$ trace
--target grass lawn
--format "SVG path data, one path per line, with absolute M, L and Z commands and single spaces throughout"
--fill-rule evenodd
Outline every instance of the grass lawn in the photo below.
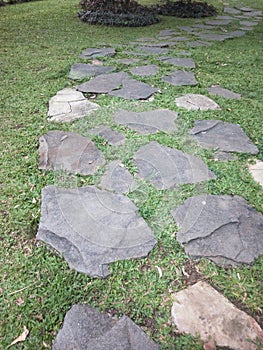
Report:
M 239 124 L 260 150 L 257 159 L 263 159 L 262 74 L 263 45 L 262 40 L 263 21 L 244 37 L 215 44 L 210 47 L 193 49 L 192 56 L 197 66 L 195 71 L 199 84 L 195 87 L 173 87 L 162 82 L 161 75 L 174 69 L 162 62 L 159 76 L 143 79 L 162 90 L 152 102 L 132 102 L 106 96 L 99 96 L 96 101 L 101 107 L 95 118 L 88 118 L 69 124 L 48 123 L 46 115 L 49 99 L 60 89 L 74 85 L 67 77 L 71 65 L 79 60 L 78 56 L 83 49 L 103 44 L 123 44 L 141 37 L 155 36 L 161 29 L 174 28 L 178 25 L 191 25 L 191 20 L 166 17 L 158 24 L 143 28 L 114 28 L 90 26 L 80 22 L 76 15 L 79 9 L 77 0 L 45 0 L 0 8 L 0 70 L 1 166 L 0 173 L 1 195 L 0 277 L 0 348 L 5 349 L 22 332 L 24 324 L 30 332 L 25 342 L 15 345 L 12 349 L 51 349 L 52 341 L 60 328 L 66 313 L 74 303 L 86 303 L 117 315 L 126 314 L 146 331 L 164 349 L 202 350 L 201 342 L 189 336 L 175 334 L 170 324 L 171 294 L 184 288 L 189 282 L 187 275 L 195 275 L 206 280 L 242 309 L 255 317 L 258 322 L 262 321 L 263 289 L 263 257 L 258 258 L 252 266 L 224 269 L 206 260 L 191 262 L 175 239 L 177 228 L 170 215 L 169 211 L 194 194 L 206 192 L 213 194 L 236 194 L 242 196 L 260 212 L 263 208 L 263 189 L 251 178 L 246 166 L 253 157 L 246 155 L 239 155 L 236 161 L 225 163 L 217 162 L 212 159 L 211 152 L 200 149 L 187 142 L 187 130 L 192 126 L 195 119 L 218 119 Z M 120 159 L 134 172 L 130 156 L 142 145 L 151 140 L 156 140 L 165 145 L 198 154 L 217 175 L 217 179 L 203 185 L 185 185 L 174 191 L 159 191 L 142 181 L 140 190 L 129 195 L 139 208 L 141 214 L 153 229 L 159 243 L 146 259 L 121 261 L 111 264 L 111 276 L 105 280 L 95 279 L 69 269 L 66 262 L 58 255 L 35 240 L 40 214 L 40 194 L 43 187 L 50 184 L 80 186 L 97 183 L 101 172 L 93 176 L 70 176 L 38 171 L 38 138 L 48 130 L 70 130 L 89 136 L 88 129 L 100 123 L 104 123 L 126 134 L 127 143 L 117 149 L 105 144 L 99 137 L 92 137 L 107 159 Z M 186 92 L 206 93 L 206 87 L 216 83 L 242 94 L 242 101 L 228 100 L 218 97 L 213 98 L 222 106 L 222 111 L 204 112 L 194 112 L 180 111 L 182 125 L 178 134 L 139 135 L 115 124 L 111 115 L 118 109 L 144 110 L 156 108 L 166 108 L 176 110 L 174 99 Z M 263 10 L 263 3 L 259 0 L 243 0 L 241 4 Z M 126 57 L 124 48 L 118 47 L 118 58 Z M 161 65 L 159 60 L 150 55 L 147 61 Z M 220 12 L 224 2 L 213 0 Z M 240 1 L 229 0 L 229 4 L 238 4 Z M 162 270 L 163 276 L 159 276 L 157 266 Z M 126 67 L 120 64 L 116 67 L 120 70 Z M 109 58 L 107 63 L 114 63 L 113 59 Z M 143 1 L 148 4 L 154 1 Z

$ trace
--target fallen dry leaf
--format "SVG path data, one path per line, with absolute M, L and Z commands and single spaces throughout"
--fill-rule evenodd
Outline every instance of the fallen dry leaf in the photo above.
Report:
M 25 327 L 27 326 L 24 326 L 24 330 L 22 334 L 13 341 L 7 348 L 9 348 L 19 342 L 21 342 L 25 341 L 29 333 L 29 330 Z

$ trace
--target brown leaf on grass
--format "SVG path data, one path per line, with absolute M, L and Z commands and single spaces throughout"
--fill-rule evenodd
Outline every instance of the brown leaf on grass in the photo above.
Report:
M 29 333 L 29 331 L 26 326 L 24 326 L 24 330 L 22 334 L 13 341 L 7 348 L 7 349 L 19 342 L 21 342 L 25 341 Z

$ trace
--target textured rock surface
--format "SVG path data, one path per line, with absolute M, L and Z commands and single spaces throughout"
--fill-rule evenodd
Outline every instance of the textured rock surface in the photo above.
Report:
M 229 301 L 226 298 L 205 282 L 199 282 L 183 290 L 178 292 L 173 295 L 174 301 L 171 312 L 173 325 L 174 324 L 180 333 L 189 333 L 196 337 L 198 333 L 204 342 L 210 341 L 214 341 L 218 346 L 235 350 L 257 350 L 256 344 L 250 341 L 256 341 L 258 337 L 263 342 L 263 334 L 261 329 L 255 320 L 244 312 L 239 310 Z
M 115 67 L 111 66 L 106 66 L 95 64 L 76 63 L 72 65 L 69 75 L 69 78 L 75 80 L 79 80 L 87 78 L 93 76 L 97 76 L 97 75 L 109 73 L 115 70 Z
M 217 264 L 222 266 L 233 265 L 233 266 L 244 263 L 250 264 L 261 254 L 263 254 L 263 215 L 251 207 L 242 197 L 225 195 L 219 196 L 206 194 L 192 197 L 188 199 L 180 206 L 172 211 L 173 216 L 180 229 L 177 235 L 177 240 L 181 243 L 185 245 L 185 252 L 194 258 L 206 257 L 213 261 Z
M 58 91 L 56 95 L 51 98 L 49 102 L 48 119 L 49 121 L 60 122 L 70 122 L 76 119 L 82 118 L 89 115 L 93 114 L 93 112 L 99 108 L 98 104 L 90 102 L 84 97 L 82 93 L 70 88 L 65 88 L 64 90 Z
M 65 317 L 62 329 L 59 332 L 53 344 L 53 350 L 126 350 L 155 350 L 159 349 L 159 346 L 151 340 L 147 336 L 131 319 L 125 316 L 119 319 L 112 317 L 108 314 L 99 312 L 98 310 L 87 305 L 76 304 L 68 311 Z
M 225 162 L 233 160 L 237 160 L 238 158 L 237 156 L 230 153 L 225 152 L 221 151 L 216 151 L 214 154 L 214 159 L 217 160 Z
M 142 134 L 153 134 L 159 131 L 167 132 L 171 132 L 176 130 L 176 125 L 175 123 L 178 117 L 178 113 L 171 111 L 167 109 L 160 109 L 156 110 L 141 112 L 134 112 L 122 110 L 118 111 L 114 116 L 114 119 L 116 123 L 125 125 L 132 129 L 133 129 Z
M 206 96 L 198 94 L 187 94 L 183 96 L 175 99 L 176 104 L 178 107 L 182 107 L 188 110 L 199 110 L 203 111 L 210 110 L 219 110 L 221 109 L 219 105 L 211 99 Z
M 125 143 L 125 136 L 117 131 L 112 129 L 105 125 L 100 125 L 90 130 L 90 133 L 97 135 L 105 139 L 111 145 L 117 146 Z
M 222 151 L 229 152 L 236 152 L 256 154 L 258 153 L 258 149 L 251 141 L 244 132 L 239 125 L 234 124 L 220 121 L 221 120 L 196 120 L 194 127 L 190 132 L 192 136 L 202 147 L 207 148 L 217 148 Z
M 213 41 L 223 41 L 229 38 L 229 35 L 227 34 L 208 33 L 196 33 L 196 35 L 198 38 L 210 41 L 210 40 Z
M 156 75 L 159 69 L 158 66 L 154 65 L 147 65 L 143 66 L 138 66 L 130 69 L 130 72 L 135 75 L 144 76 Z
M 152 47 L 147 46 L 143 46 L 139 48 L 141 49 L 139 50 L 141 50 L 150 54 L 167 54 L 169 51 L 170 50 L 166 48 Z
M 113 48 L 89 48 L 85 50 L 80 54 L 80 58 L 89 59 L 91 59 L 99 57 L 111 57 L 115 55 L 116 53 L 115 49 Z
M 37 235 L 37 239 L 43 241 L 51 246 L 61 253 L 68 263 L 70 267 L 80 272 L 96 277 L 106 277 L 110 274 L 108 264 L 115 261 L 131 258 L 145 257 L 157 242 L 151 230 L 146 223 L 137 213 L 137 208 L 130 199 L 120 194 L 114 194 L 110 192 L 101 190 L 93 186 L 72 189 L 60 188 L 53 186 L 47 186 L 42 191 L 41 218 Z
M 163 146 L 156 142 L 150 142 L 150 143 L 140 148 L 134 155 L 134 161 L 135 165 L 138 169 L 138 177 L 146 179 L 154 186 L 159 189 L 168 189 L 180 184 L 193 183 L 214 179 L 216 176 L 210 171 L 202 160 L 194 156 L 175 149 Z
M 213 95 L 218 95 L 227 98 L 232 99 L 236 99 L 240 100 L 241 98 L 241 94 L 236 93 L 229 90 L 218 85 L 216 85 L 208 88 L 208 92 Z
M 178 70 L 173 72 L 169 75 L 163 77 L 162 80 L 176 86 L 191 85 L 197 85 L 197 82 L 195 78 L 194 73 L 191 72 Z
M 195 68 L 195 64 L 193 60 L 194 59 L 188 58 L 176 58 L 164 57 L 159 58 L 164 62 L 167 63 L 178 66 L 189 68 Z
M 139 99 L 146 99 L 148 98 L 156 92 L 157 92 L 157 89 L 147 84 L 134 79 L 125 79 L 122 84 L 122 88 L 113 90 L 109 93 L 109 95 L 119 97 L 121 97 L 128 100 Z
M 263 162 L 261 161 L 256 161 L 256 163 L 254 164 L 249 165 L 249 170 L 256 182 L 257 181 L 263 188 Z
M 55 131 L 50 131 L 39 138 L 39 169 L 46 170 L 56 170 L 54 171 L 64 170 L 73 173 L 78 173 L 83 175 L 94 174 L 98 168 L 104 164 L 105 160 L 102 153 L 93 142 L 89 139 L 73 132 Z

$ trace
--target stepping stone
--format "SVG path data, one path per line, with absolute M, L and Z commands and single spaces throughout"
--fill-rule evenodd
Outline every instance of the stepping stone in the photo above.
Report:
M 124 110 L 120 110 L 114 115 L 114 119 L 116 123 L 121 124 L 127 126 L 132 129 L 136 130 L 139 134 L 154 134 L 159 131 L 168 132 L 176 131 L 176 125 L 175 123 L 178 117 L 178 112 L 173 112 L 167 109 L 160 109 L 156 110 L 141 112 L 132 112 Z
M 169 51 L 170 50 L 166 48 L 152 47 L 147 46 L 143 46 L 139 48 L 141 49 L 140 50 L 144 51 L 150 54 L 167 54 Z
M 246 26 L 251 27 L 249 26 L 254 26 L 258 25 L 258 22 L 246 21 L 240 21 L 240 23 L 239 21 L 240 25 Z
M 181 42 L 190 40 L 190 38 L 182 36 L 177 36 L 179 37 L 173 37 L 173 40 L 176 42 Z
M 162 48 L 169 47 L 171 44 L 171 42 L 142 42 L 138 43 L 133 43 L 137 45 L 141 45 L 147 47 L 151 47 Z
M 241 11 L 234 8 L 225 7 L 224 10 L 224 12 L 230 14 L 234 15 L 242 13 L 241 12 Z
M 188 58 L 175 58 L 165 57 L 161 57 L 160 60 L 166 63 L 187 68 L 195 68 L 195 64 L 193 60 L 194 59 Z
M 74 63 L 72 66 L 69 74 L 69 78 L 75 80 L 79 80 L 87 78 L 93 76 L 97 76 L 97 75 L 109 73 L 115 70 L 115 67 L 111 66 L 106 66 L 94 64 L 93 64 Z
M 216 178 L 213 172 L 210 171 L 202 160 L 194 156 L 175 149 L 163 146 L 156 142 L 150 142 L 150 143 L 140 148 L 134 155 L 134 163 L 138 170 L 138 177 L 148 180 L 152 185 L 158 189 L 168 189 L 176 187 L 178 185 L 190 183 L 196 183 Z
M 213 41 L 223 41 L 229 38 L 229 36 L 228 34 L 224 34 L 208 33 L 196 33 L 196 35 L 198 38 L 210 41 L 210 40 Z
M 214 26 L 210 25 L 200 24 L 195 24 L 194 26 L 194 30 L 196 28 L 205 29 L 209 29 L 207 30 L 214 29 Z
M 237 9 L 239 9 L 241 11 L 246 12 L 250 12 L 254 11 L 254 9 L 247 7 L 238 7 L 237 5 Z
M 137 186 L 137 184 L 133 177 L 130 173 L 119 160 L 115 160 L 108 164 L 105 172 L 101 179 L 99 186 L 100 188 L 104 189 L 118 193 L 121 193 L 126 194 L 133 191 Z
M 218 160 L 224 162 L 225 162 L 233 160 L 234 161 L 238 159 L 238 157 L 237 156 L 230 153 L 225 152 L 221 151 L 218 151 L 214 153 L 214 158 L 217 162 Z
M 158 35 L 164 36 L 167 35 L 175 35 L 179 33 L 172 29 L 164 29 L 166 30 L 161 30 Z
M 141 100 L 141 99 L 145 100 L 158 91 L 158 90 L 145 83 L 130 78 L 123 81 L 121 89 L 116 89 L 109 92 L 109 95 L 112 96 L 121 97 L 128 100 L 135 100 L 133 99 Z
M 242 197 L 236 196 L 221 195 L 221 196 L 205 194 L 188 198 L 184 204 L 171 211 L 173 217 L 177 224 L 180 228 L 177 234 L 177 240 L 184 245 L 185 251 L 193 259 L 205 257 L 213 261 L 218 265 L 223 266 L 236 266 L 244 263 L 251 264 L 261 254 L 263 254 L 263 215 L 250 206 Z
M 123 316 L 119 319 L 111 316 L 107 313 L 101 313 L 96 309 L 84 304 L 74 304 L 67 313 L 64 320 L 62 328 L 59 332 L 54 341 L 52 349 L 55 350 L 108 350 L 112 349 L 117 350 L 138 350 L 142 349 L 147 350 L 158 350 L 159 346 L 151 340 L 149 338 L 129 317 Z
M 130 64 L 136 63 L 140 61 L 140 59 L 132 58 L 124 58 L 122 59 L 118 59 L 117 62 L 120 63 L 127 65 L 132 65 Z
M 183 96 L 175 99 L 176 105 L 183 108 L 187 109 L 188 111 L 193 110 L 199 110 L 203 111 L 212 110 L 220 110 L 221 108 L 218 104 L 211 99 L 206 96 L 198 94 L 187 94 Z
M 231 16 L 225 15 L 220 15 L 215 18 L 218 20 L 220 19 L 221 21 L 222 19 L 225 20 L 231 20 L 235 19 Z
M 208 88 L 208 90 L 209 94 L 214 95 L 218 95 L 227 98 L 232 99 L 236 99 L 240 100 L 241 98 L 241 94 L 236 93 L 229 90 L 218 85 L 216 85 Z
M 178 70 L 171 73 L 172 74 L 163 77 L 162 80 L 176 86 L 182 86 L 189 85 L 189 86 L 193 85 L 197 85 L 198 83 L 195 78 L 194 73 L 186 71 Z
M 215 26 L 227 25 L 231 23 L 232 21 L 232 19 L 218 19 L 216 20 L 211 20 L 204 22 L 208 25 Z
M 150 65 L 140 66 L 135 67 L 130 69 L 130 72 L 135 75 L 142 76 L 147 76 L 156 75 L 158 73 L 159 67 L 153 64 Z
M 257 181 L 263 188 L 263 162 L 258 160 L 257 160 L 255 164 L 250 164 L 249 166 L 249 170 L 255 181 Z
M 125 143 L 125 136 L 117 131 L 112 129 L 105 125 L 101 125 L 97 126 L 88 132 L 97 135 L 107 140 L 108 144 L 115 146 L 117 146 L 121 145 Z
M 247 136 L 244 132 L 239 125 L 234 124 L 217 120 L 196 120 L 193 128 L 190 132 L 195 141 L 203 147 L 208 149 L 215 148 L 219 149 L 221 151 L 230 152 L 249 153 L 254 155 L 258 153 L 258 149 Z
M 184 31 L 190 33 L 195 30 L 193 27 L 185 26 L 178 26 L 176 27 L 182 31 Z
M 241 27 L 239 28 L 243 31 L 253 31 L 254 29 L 254 27 Z
M 91 59 L 99 57 L 113 57 L 116 53 L 115 49 L 113 48 L 88 48 L 81 53 L 79 57 L 82 58 L 87 59 Z
M 190 41 L 192 42 L 188 42 L 187 45 L 192 48 L 196 48 L 206 46 L 211 46 L 212 44 L 208 42 L 202 41 Z
M 171 312 L 172 322 L 176 328 L 177 332 L 190 334 L 193 336 L 200 335 L 201 340 L 205 342 L 204 349 L 215 349 L 219 347 L 235 350 L 257 350 L 257 340 L 263 340 L 263 334 L 262 330 L 258 324 L 253 318 L 237 308 L 226 298 L 206 282 L 201 281 L 185 289 L 173 294 L 173 304 Z M 210 342 L 211 347 L 207 347 Z
M 227 35 L 229 40 L 230 39 L 244 36 L 246 33 L 243 31 L 239 30 L 239 31 L 228 32 Z
M 49 108 L 47 116 L 48 116 L 48 121 L 55 122 L 71 122 L 77 119 L 92 115 L 98 108 L 99 110 L 99 105 L 91 102 L 86 99 L 82 93 L 70 88 L 65 88 L 65 89 L 58 91 L 56 95 L 51 98 L 49 102 Z
M 70 267 L 78 271 L 94 277 L 107 277 L 110 273 L 108 264 L 115 261 L 133 258 L 146 257 L 153 248 L 157 241 L 152 231 L 147 224 L 138 214 L 138 209 L 129 198 L 122 195 L 100 190 L 94 186 L 83 187 L 74 189 L 64 188 L 59 188 L 55 186 L 47 186 L 42 191 L 41 219 L 37 235 L 37 239 L 42 241 L 48 244 L 62 254 L 68 263 Z
M 91 140 L 78 134 L 71 132 L 57 131 L 53 131 L 50 131 L 43 135 L 39 139 L 39 169 L 46 170 L 52 170 L 59 171 L 63 170 L 72 173 L 76 173 L 84 175 L 94 174 L 100 166 L 106 163 L 102 153 Z

